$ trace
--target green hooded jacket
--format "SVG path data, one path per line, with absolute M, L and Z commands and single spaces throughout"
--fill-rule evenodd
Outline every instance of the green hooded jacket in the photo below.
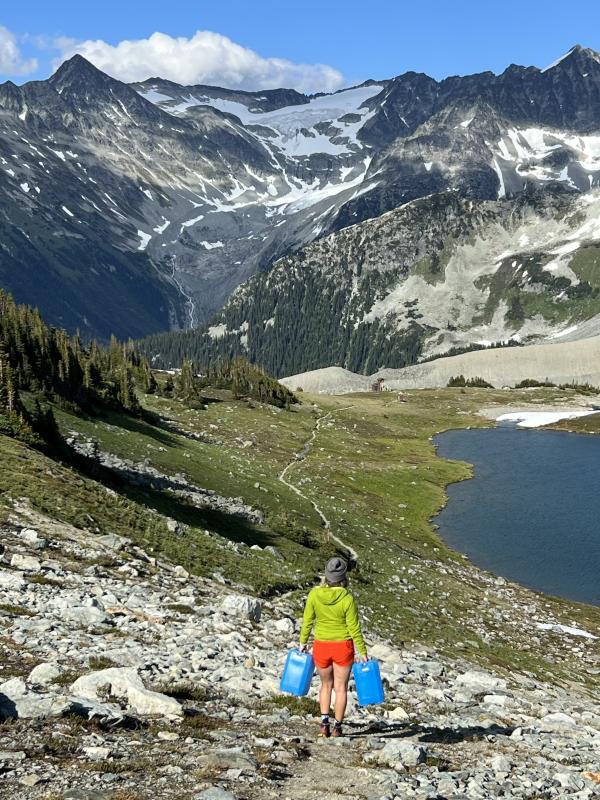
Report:
M 359 652 L 363 655 L 367 654 L 366 646 L 361 629 L 356 601 L 351 593 L 344 587 L 319 586 L 312 589 L 307 598 L 300 635 L 300 644 L 306 644 L 310 635 L 314 623 L 315 627 L 315 639 L 321 641 L 343 641 L 352 639 Z

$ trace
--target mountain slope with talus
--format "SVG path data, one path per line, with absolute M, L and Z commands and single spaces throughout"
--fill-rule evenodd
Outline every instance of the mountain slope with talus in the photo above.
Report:
M 259 274 L 238 289 L 207 330 L 152 338 L 143 345 L 148 355 L 165 364 L 183 350 L 201 363 L 216 356 L 243 353 L 281 377 L 324 367 L 339 366 L 354 372 L 373 373 L 382 368 L 399 368 L 458 349 L 480 348 L 499 343 L 522 345 L 595 335 L 594 319 L 600 319 L 600 194 L 594 191 L 581 196 L 570 193 L 542 191 L 508 200 L 490 201 L 467 199 L 455 191 L 418 199 L 382 216 L 329 235 L 276 262 L 269 272 Z
M 288 89 L 248 92 L 204 86 L 181 86 L 155 77 L 131 86 L 106 76 L 78 55 L 64 63 L 48 81 L 0 85 L 0 280 L 19 300 L 37 304 L 54 323 L 106 338 L 110 332 L 136 336 L 167 329 L 189 328 L 207 322 L 239 284 L 310 241 L 427 195 L 454 190 L 466 198 L 496 200 L 544 189 L 583 194 L 595 186 L 600 176 L 599 118 L 600 64 L 596 52 L 577 46 L 547 70 L 512 66 L 500 75 L 486 73 L 437 81 L 415 72 L 327 94 L 307 96 Z

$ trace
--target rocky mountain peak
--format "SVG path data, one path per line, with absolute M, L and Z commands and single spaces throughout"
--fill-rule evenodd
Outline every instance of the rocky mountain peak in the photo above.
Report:
M 70 59 L 64 62 L 49 79 L 48 83 L 65 101 L 74 103 L 79 110 L 83 107 L 93 108 L 107 103 L 114 104 L 116 99 L 127 103 L 127 110 L 130 114 L 134 110 L 153 117 L 160 113 L 156 107 L 146 101 L 131 87 L 101 71 L 81 55 L 77 54 Z
M 576 69 L 584 70 L 587 68 L 597 69 L 600 64 L 600 54 L 593 49 L 584 47 L 580 44 L 576 44 L 562 56 L 540 71 L 543 73 L 548 73 L 555 70 Z
M 81 84 L 84 83 L 88 89 L 92 87 L 96 88 L 107 84 L 115 80 L 96 67 L 88 60 L 79 54 L 75 54 L 73 57 L 63 62 L 49 79 L 49 81 L 60 94 L 64 89 L 75 88 Z

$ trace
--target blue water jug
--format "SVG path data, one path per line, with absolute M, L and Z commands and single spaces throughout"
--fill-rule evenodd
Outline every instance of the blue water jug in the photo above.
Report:
M 378 662 L 372 659 L 365 662 L 359 662 L 354 664 L 352 670 L 355 682 L 359 705 L 363 706 L 370 705 L 379 704 L 384 701 L 384 691 Z
M 291 650 L 288 653 L 280 684 L 281 691 L 290 693 L 296 696 L 304 696 L 308 693 L 314 672 L 314 662 L 311 654 L 302 652 L 298 650 Z

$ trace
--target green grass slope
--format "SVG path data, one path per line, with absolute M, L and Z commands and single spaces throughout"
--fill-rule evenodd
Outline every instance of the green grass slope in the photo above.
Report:
M 535 594 L 515 585 L 496 586 L 494 577 L 477 569 L 443 544 L 430 519 L 444 503 L 446 484 L 470 477 L 470 465 L 438 459 L 431 437 L 444 429 L 491 424 L 476 413 L 480 407 L 510 402 L 562 402 L 574 392 L 549 389 L 517 392 L 471 389 L 446 389 L 406 393 L 407 402 L 399 402 L 394 393 L 309 398 L 291 412 L 234 398 L 227 392 L 214 392 L 205 410 L 190 408 L 183 402 L 152 395 L 141 398 L 145 407 L 163 419 L 161 427 L 115 413 L 86 418 L 54 409 L 63 434 L 74 432 L 97 440 L 101 448 L 125 459 L 148 462 L 166 474 L 183 473 L 191 483 L 243 500 L 264 512 L 265 525 L 255 525 L 224 513 L 194 508 L 164 492 L 124 484 L 88 467 L 62 464 L 9 438 L 0 438 L 0 500 L 7 514 L 12 501 L 27 497 L 33 507 L 91 532 L 121 534 L 199 574 L 217 573 L 267 597 L 290 591 L 300 607 L 308 587 L 313 584 L 324 561 L 340 547 L 328 536 L 312 504 L 316 502 L 331 522 L 331 532 L 358 551 L 359 566 L 352 580 L 368 628 L 393 641 L 420 641 L 447 653 L 568 683 L 577 674 L 582 683 L 599 685 L 599 676 L 581 669 L 581 654 L 552 633 L 538 641 L 532 619 L 578 625 L 600 636 L 600 609 Z M 266 551 L 240 547 L 240 543 L 276 547 L 283 560 Z M 279 480 L 280 473 L 293 460 L 285 478 L 305 496 L 299 495 Z M 169 531 L 168 518 L 181 523 L 179 532 Z M 309 440 L 313 442 L 302 459 L 294 459 Z

